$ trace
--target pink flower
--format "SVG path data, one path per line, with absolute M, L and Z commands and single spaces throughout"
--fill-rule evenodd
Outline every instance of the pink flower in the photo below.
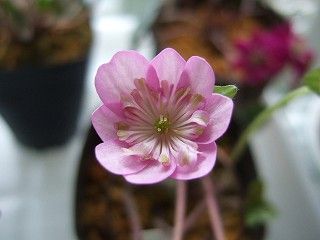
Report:
M 170 177 L 176 179 L 192 179 L 201 177 L 209 173 L 215 164 L 217 148 L 215 142 L 227 129 L 232 114 L 233 104 L 230 98 L 217 94 L 212 93 L 215 81 L 213 70 L 205 60 L 196 56 L 190 58 L 187 62 L 174 50 L 169 48 L 162 51 L 150 62 L 137 52 L 133 51 L 121 51 L 114 55 L 110 62 L 102 65 L 98 70 L 95 81 L 97 91 L 103 103 L 93 114 L 92 119 L 93 125 L 103 142 L 96 147 L 96 156 L 101 165 L 114 174 L 123 175 L 127 181 L 137 184 L 149 184 L 158 182 Z
M 247 39 L 239 39 L 234 44 L 234 52 L 230 56 L 231 65 L 238 74 L 243 82 L 248 85 L 255 86 L 259 86 L 263 85 L 282 69 L 285 65 L 289 64 L 296 73 L 297 80 L 307 71 L 311 64 L 314 56 L 312 51 L 308 49 L 303 39 L 296 35 L 293 31 L 291 24 L 285 23 L 268 30 L 262 30 L 254 32 L 251 38 Z
M 262 30 L 254 32 L 251 38 L 247 39 L 240 39 L 234 43 L 235 52 L 231 58 L 231 63 L 234 70 L 239 72 L 242 80 L 247 84 L 253 86 L 257 86 L 262 85 L 267 82 L 270 78 L 281 70 L 286 63 L 288 58 L 289 44 L 291 33 L 290 25 L 286 24 L 275 27 L 270 30 Z

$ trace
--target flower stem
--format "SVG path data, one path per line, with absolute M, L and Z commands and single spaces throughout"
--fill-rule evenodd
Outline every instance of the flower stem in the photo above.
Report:
M 141 229 L 142 229 L 136 205 L 134 201 L 134 199 L 130 189 L 127 187 L 124 192 L 123 197 L 124 202 L 130 221 L 131 228 L 132 234 L 132 239 L 135 240 L 142 240 L 142 233 Z
M 175 224 L 173 232 L 173 240 L 182 240 L 183 238 L 184 222 L 186 206 L 186 195 L 187 187 L 185 181 L 177 181 L 176 203 L 175 222 Z
M 290 92 L 281 99 L 278 102 L 262 111 L 261 113 L 256 116 L 256 117 L 247 127 L 242 133 L 235 145 L 231 154 L 231 158 L 232 160 L 236 160 L 240 157 L 244 150 L 246 146 L 248 140 L 252 135 L 252 134 L 260 128 L 272 115 L 275 112 L 286 105 L 294 99 L 300 96 L 306 95 L 306 94 L 311 92 L 311 91 L 308 87 L 304 86 L 303 86 L 291 92 Z
M 205 200 L 201 200 L 194 208 L 191 212 L 186 218 L 184 226 L 184 233 L 185 233 L 192 228 L 201 215 L 202 215 L 206 208 L 206 204 Z
M 209 216 L 211 223 L 211 227 L 216 240 L 224 240 L 225 236 L 221 217 L 219 210 L 219 209 L 215 194 L 215 189 L 210 177 L 211 176 L 207 176 L 203 178 L 202 179 L 202 183 L 205 195 Z

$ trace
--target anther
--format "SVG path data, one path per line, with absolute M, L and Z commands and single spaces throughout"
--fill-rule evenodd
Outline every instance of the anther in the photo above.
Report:
M 163 116 L 164 115 L 160 115 L 159 119 L 156 121 L 155 126 L 156 132 L 160 134 L 167 132 L 168 129 L 170 124 L 169 125 L 169 121 L 168 118 Z

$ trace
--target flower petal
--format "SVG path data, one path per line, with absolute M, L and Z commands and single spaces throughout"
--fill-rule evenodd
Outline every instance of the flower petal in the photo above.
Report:
M 122 94 L 128 94 L 135 88 L 134 83 L 134 79 L 146 78 L 147 69 L 149 64 L 146 58 L 134 51 L 120 51 L 114 55 L 110 62 L 102 65 L 99 68 L 95 80 L 96 90 L 104 104 L 115 102 L 119 102 Z
M 146 160 L 143 162 L 147 162 L 149 164 L 144 169 L 136 173 L 131 174 L 127 175 L 124 176 L 127 181 L 134 184 L 153 184 L 161 181 L 169 177 L 174 171 L 176 167 L 176 164 L 172 161 L 167 165 L 162 164 L 158 161 L 154 160 Z
M 193 165 L 196 163 L 197 159 L 197 155 L 198 153 L 196 148 L 187 144 L 180 144 L 179 148 L 179 152 L 177 157 L 176 160 L 178 164 L 177 166 L 186 166 Z
M 169 82 L 171 84 L 177 85 L 175 84 L 177 84 L 180 78 L 182 72 L 185 66 L 185 61 L 175 50 L 170 48 L 167 48 L 163 50 L 151 61 L 151 64 L 155 69 L 160 82 L 164 81 L 164 80 Z
M 155 91 L 159 91 L 160 87 L 160 85 L 158 77 L 156 71 L 152 65 L 149 65 L 147 72 L 146 81 L 146 82 L 148 86 L 149 87 L 153 90 Z
M 195 123 L 201 126 L 207 126 L 207 125 L 209 121 L 209 113 L 208 115 L 207 111 L 200 110 L 196 110 L 191 116 L 186 116 L 189 118 L 187 119 L 181 118 L 183 119 L 182 124 L 182 125 L 186 125 L 191 123 Z
M 127 156 L 124 151 L 122 147 L 120 142 L 112 141 L 107 141 L 100 144 L 95 148 L 96 157 L 100 164 L 109 171 L 115 174 L 121 175 L 134 173 L 139 171 L 143 169 L 146 165 L 146 161 L 141 161 L 138 157 L 134 156 Z
M 187 165 L 181 166 L 177 166 L 175 172 L 171 175 L 171 179 L 172 178 L 180 180 L 188 180 L 202 177 L 208 174 L 212 169 L 215 164 L 217 152 L 217 147 L 214 141 L 212 143 L 204 145 L 199 145 L 198 152 L 199 150 L 198 158 L 194 164 Z
M 205 108 L 209 115 L 209 121 L 208 126 L 204 129 L 204 133 L 197 139 L 195 139 L 196 142 L 204 144 L 207 144 L 219 138 L 227 129 L 229 125 L 231 118 L 233 107 L 233 101 L 229 98 L 219 94 L 213 94 L 206 99 L 206 103 Z
M 205 97 L 207 97 L 211 95 L 214 87 L 215 82 L 215 78 L 214 73 L 212 68 L 206 60 L 202 58 L 197 56 L 192 56 L 186 63 L 185 68 L 182 74 L 178 84 L 177 89 L 190 86 L 193 92 L 201 95 Z
M 154 156 L 151 155 L 152 151 L 154 148 L 157 140 L 154 138 L 148 138 L 150 139 L 146 139 L 128 148 L 128 151 L 129 149 L 131 155 L 134 155 L 139 156 L 145 159 L 150 159 Z
M 117 133 L 116 124 L 122 120 L 119 116 L 114 113 L 109 109 L 105 106 L 101 106 L 97 109 L 95 111 L 92 115 L 92 123 L 94 127 L 100 138 L 104 141 L 113 140 L 118 139 Z

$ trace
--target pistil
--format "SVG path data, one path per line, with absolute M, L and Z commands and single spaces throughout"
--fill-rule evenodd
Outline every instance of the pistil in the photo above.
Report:
M 156 121 L 155 126 L 156 131 L 158 134 L 162 134 L 167 132 L 170 124 L 168 118 L 162 115 L 160 115 L 160 118 Z

